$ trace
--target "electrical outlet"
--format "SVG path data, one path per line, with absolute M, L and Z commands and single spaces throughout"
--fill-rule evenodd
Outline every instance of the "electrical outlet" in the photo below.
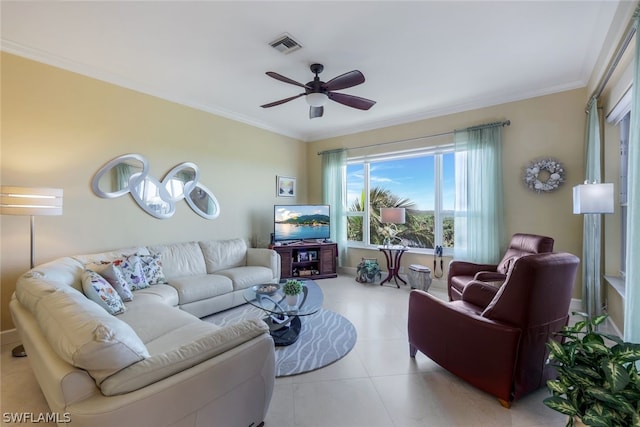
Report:
M 399 272 L 400 274 L 404 274 L 404 267 L 402 266 L 399 267 Z

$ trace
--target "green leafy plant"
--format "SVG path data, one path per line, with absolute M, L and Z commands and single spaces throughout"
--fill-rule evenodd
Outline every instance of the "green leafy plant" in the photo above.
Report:
M 590 426 L 625 427 L 640 427 L 640 375 L 636 363 L 640 358 L 640 344 L 626 343 L 617 336 L 598 332 L 598 326 L 606 320 L 607 315 L 590 318 L 585 313 L 572 313 L 584 317 L 574 325 L 565 327 L 559 334 L 565 340 L 561 343 L 552 339 L 547 345 L 550 352 L 549 361 L 556 366 L 559 378 L 546 382 L 552 396 L 543 400 L 545 405 L 552 409 L 569 416 L 567 427 L 573 426 L 575 417 L 580 418 L 583 423 Z
M 291 296 L 300 294 L 302 291 L 302 283 L 299 281 L 294 279 L 290 279 L 285 282 L 285 283 L 282 288 L 285 295 L 291 295 Z

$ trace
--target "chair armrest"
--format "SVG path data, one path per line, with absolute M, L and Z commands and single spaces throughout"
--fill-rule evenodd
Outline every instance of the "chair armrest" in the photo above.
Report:
M 504 282 L 506 279 L 506 274 L 501 273 L 493 271 L 480 271 L 474 276 L 474 280 L 486 282 L 497 282 L 499 281 Z
M 457 275 L 472 276 L 481 271 L 496 272 L 497 270 L 497 264 L 480 264 L 469 262 L 456 260 L 452 260 L 449 264 L 448 273 L 448 277 L 457 276 Z
M 470 282 L 465 288 L 462 294 L 461 300 L 477 306 L 484 310 L 494 298 L 500 288 L 501 287 L 475 280 Z

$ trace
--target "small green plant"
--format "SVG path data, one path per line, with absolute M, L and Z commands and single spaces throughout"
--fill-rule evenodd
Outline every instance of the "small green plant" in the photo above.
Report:
M 288 279 L 283 286 L 283 291 L 285 295 L 291 295 L 291 296 L 300 294 L 302 291 L 302 284 L 300 281 L 293 279 Z
M 598 332 L 598 326 L 606 320 L 607 315 L 590 318 L 585 313 L 572 313 L 585 318 L 572 326 L 567 326 L 559 334 L 565 339 L 562 343 L 551 339 L 547 345 L 550 352 L 549 360 L 556 366 L 559 377 L 546 383 L 553 396 L 544 399 L 543 403 L 550 408 L 569 416 L 567 427 L 574 426 L 574 417 L 580 418 L 583 423 L 591 426 L 624 427 L 640 427 L 640 375 L 636 363 L 640 358 L 640 345 L 622 341 L 618 336 Z

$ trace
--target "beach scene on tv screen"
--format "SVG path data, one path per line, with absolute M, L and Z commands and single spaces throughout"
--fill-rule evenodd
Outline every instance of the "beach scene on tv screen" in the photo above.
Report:
M 276 206 L 274 211 L 275 217 L 274 223 L 275 227 L 274 239 L 278 240 L 293 240 L 322 239 L 329 238 L 330 234 L 329 206 L 318 205 L 316 206 Z

